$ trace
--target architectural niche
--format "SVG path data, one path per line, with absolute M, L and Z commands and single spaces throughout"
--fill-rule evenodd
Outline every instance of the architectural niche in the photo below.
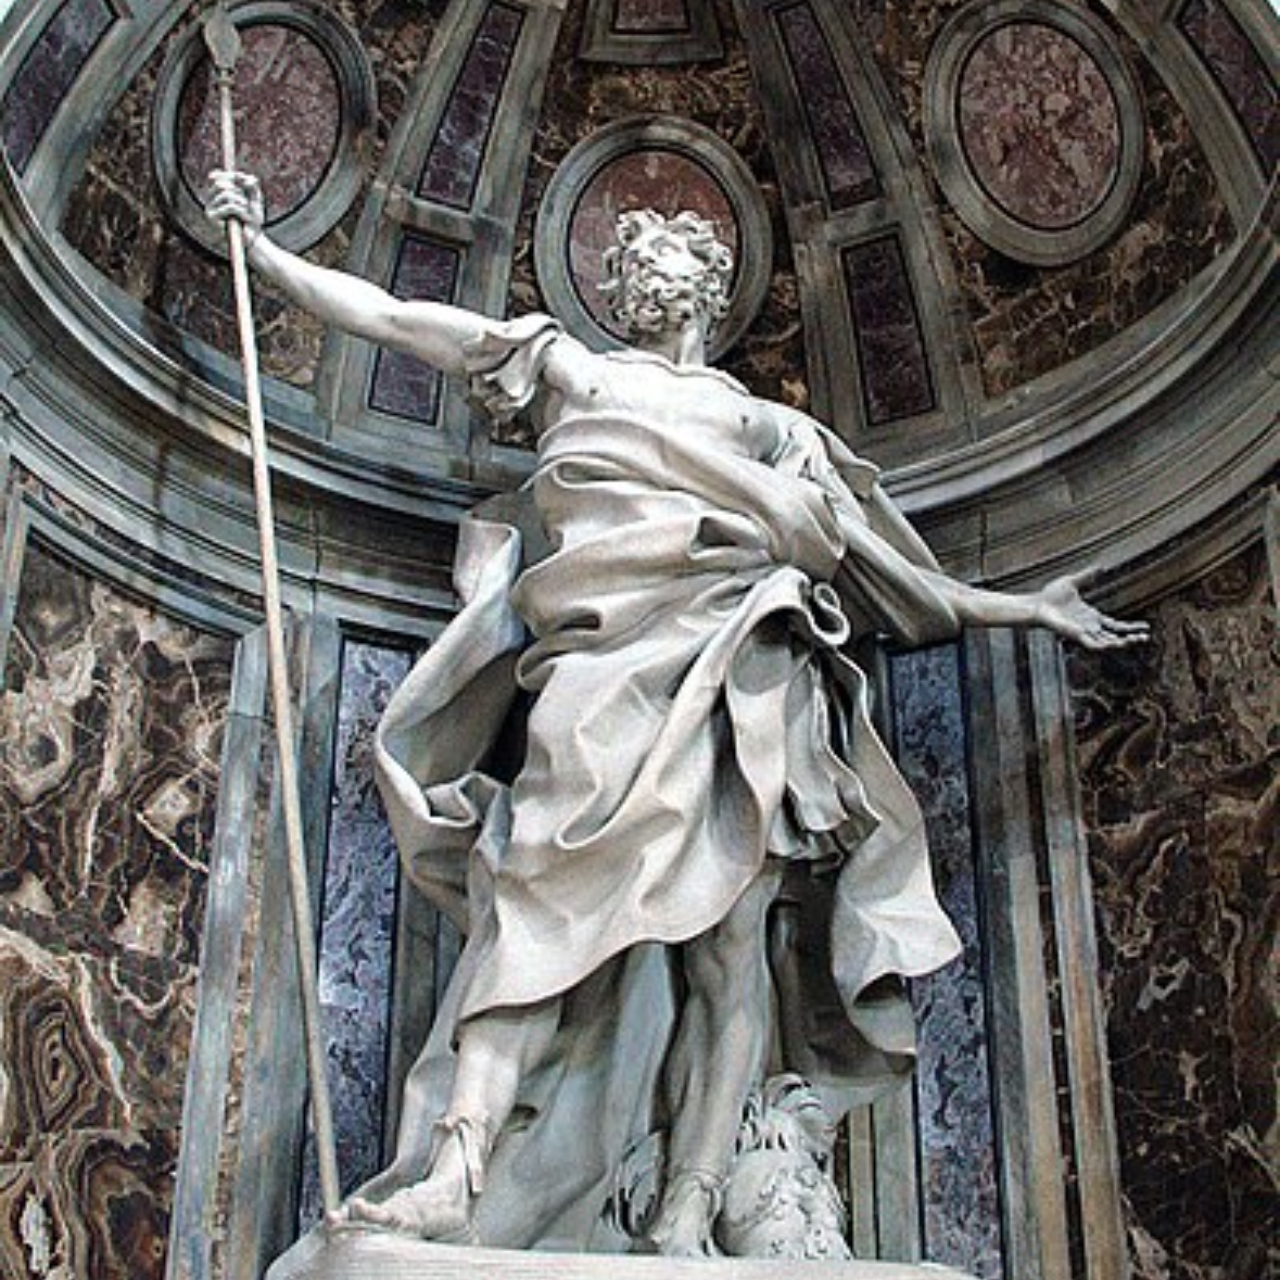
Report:
M 953 573 L 1010 589 L 1098 562 L 1102 605 L 1153 622 L 1148 649 L 1066 661 L 1046 638 L 996 634 L 926 651 L 878 655 L 883 726 L 925 808 L 940 889 L 967 945 L 963 962 L 913 993 L 923 1046 L 918 1081 L 860 1107 L 834 1153 L 861 1255 L 959 1262 L 992 1279 L 1155 1280 L 1201 1274 L 1255 1280 L 1274 1249 L 1275 1008 L 1265 961 L 1273 941 L 1276 633 L 1279 283 L 1276 95 L 1280 26 L 1253 0 L 955 6 L 926 0 L 396 0 L 245 4 L 232 9 L 293 33 L 326 103 L 366 75 L 334 50 L 353 33 L 378 75 L 378 115 L 362 195 L 312 254 L 404 293 L 452 299 L 494 314 L 541 305 L 573 285 L 572 218 L 596 165 L 586 148 L 567 167 L 558 228 L 531 230 L 549 168 L 577 144 L 645 110 L 696 120 L 690 163 L 732 146 L 777 208 L 773 289 L 804 322 L 778 362 L 884 479 Z M 92 1280 L 254 1280 L 316 1212 L 280 836 L 273 811 L 253 503 L 228 317 L 198 333 L 157 301 L 213 305 L 176 258 L 223 271 L 151 197 L 151 165 L 181 183 L 183 74 L 170 69 L 152 134 L 153 89 L 207 7 L 164 0 L 0 0 L 0 475 L 4 488 L 0 917 L 0 1273 L 25 1276 L 34 1250 Z M 283 578 L 299 692 L 306 813 L 347 1186 L 380 1162 L 411 1063 L 459 952 L 454 928 L 403 888 L 368 779 L 371 727 L 392 686 L 453 614 L 449 562 L 460 512 L 528 474 L 528 438 L 492 437 L 457 388 L 366 344 L 314 336 L 307 381 L 268 380 Z M 1109 87 L 1117 144 L 1053 233 L 1074 233 L 1102 212 L 1123 178 L 1125 113 L 1110 57 L 1122 57 L 1146 128 L 1142 187 L 1107 243 L 1064 265 L 1042 267 L 989 243 L 991 211 L 1020 200 L 988 173 L 963 178 L 988 209 L 969 223 L 923 126 L 984 135 L 927 84 L 937 37 L 956 10 L 976 44 L 954 68 L 958 93 L 1016 18 Z M 678 51 L 680 62 L 584 62 L 603 26 L 638 48 Z M 288 216 L 333 216 L 346 197 L 307 169 Z M 351 99 L 325 153 L 361 147 L 361 107 Z M 729 53 L 718 56 L 692 37 L 704 22 Z M 423 977 L 414 991 L 388 978 L 413 966 Z

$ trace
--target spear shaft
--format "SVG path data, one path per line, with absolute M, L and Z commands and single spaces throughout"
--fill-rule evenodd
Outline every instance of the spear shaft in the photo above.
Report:
M 268 451 L 244 226 L 232 217 L 226 225 L 244 378 L 257 514 L 270 684 L 278 751 L 279 783 L 285 828 L 288 882 L 292 909 L 313 1124 L 323 1207 L 327 1216 L 338 1212 L 341 1200 L 316 977 L 317 959 L 305 855 L 292 704 L 289 687 Z M 204 34 L 216 70 L 223 169 L 233 173 L 237 166 L 233 95 L 235 68 L 240 52 L 240 37 L 220 2 L 205 23 Z

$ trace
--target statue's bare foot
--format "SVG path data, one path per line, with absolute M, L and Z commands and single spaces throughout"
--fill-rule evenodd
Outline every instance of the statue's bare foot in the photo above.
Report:
M 648 1234 L 649 1243 L 660 1255 L 676 1257 L 707 1257 L 716 1253 L 712 1240 L 712 1227 L 721 1202 L 719 1181 L 706 1174 L 679 1174 L 669 1186 L 654 1224 Z
M 470 1226 L 471 1194 L 465 1166 L 459 1161 L 451 1160 L 443 1153 L 427 1179 L 396 1192 L 385 1201 L 375 1202 L 356 1197 L 349 1201 L 350 1221 L 372 1223 L 401 1233 L 432 1240 L 450 1240 L 465 1236 Z

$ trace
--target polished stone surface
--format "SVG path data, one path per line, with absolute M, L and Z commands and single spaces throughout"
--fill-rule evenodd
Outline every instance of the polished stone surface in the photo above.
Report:
M 524 19 L 521 10 L 500 2 L 488 6 L 466 57 L 436 135 L 430 145 L 417 186 L 418 195 L 462 210 L 470 207 L 474 197 L 490 132 Z
M 1053 230 L 1069 227 L 1087 217 L 1106 198 L 1119 162 L 1120 128 L 1116 103 L 1100 68 L 1074 39 L 1042 23 L 1023 21 L 1004 24 L 980 38 L 966 61 L 957 87 L 960 142 L 980 184 L 1004 210 L 1032 227 Z
M 668 33 L 681 34 L 687 31 L 691 25 L 687 0 L 614 0 L 612 24 L 616 31 L 624 33 Z
M 1280 94 L 1274 77 L 1229 10 L 1220 0 L 1191 0 L 1180 9 L 1179 24 L 1200 56 L 1221 85 L 1252 142 L 1265 169 L 1272 173 L 1280 162 Z
M 797 85 L 824 180 L 828 202 L 833 210 L 846 209 L 879 193 L 879 182 L 855 107 L 840 74 L 828 42 L 809 5 L 799 4 L 780 10 L 776 19 Z
M 925 1254 L 934 1261 L 963 1268 L 987 1280 L 999 1280 L 1003 1275 L 999 1196 L 995 1163 L 996 1146 L 988 1054 L 984 959 L 970 811 L 961 665 L 957 647 L 947 645 L 896 656 L 891 663 L 891 703 L 897 759 L 925 814 L 931 856 L 941 902 L 964 942 L 964 956 L 941 972 L 912 984 L 912 997 L 919 1028 L 919 1061 L 916 1080 Z
M 344 644 L 334 776 L 320 924 L 319 989 L 333 1092 L 333 1106 L 340 1182 L 346 1195 L 383 1167 L 392 971 L 399 881 L 397 851 L 373 782 L 373 733 L 383 708 L 412 665 L 409 653 L 358 642 Z M 299 1218 L 305 1228 L 321 1217 L 317 1174 L 309 1143 Z
M 25 171 L 39 142 L 62 101 L 98 43 L 117 17 L 107 0 L 63 0 L 18 69 L 0 105 L 0 139 L 11 164 L 19 174 Z
M 0 1040 L 7 1046 L 0 1081 L 0 1255 L 6 1276 L 49 1276 L 42 1258 L 95 1280 L 145 1280 L 162 1275 L 197 981 L 197 962 L 231 664 L 231 642 L 199 633 L 92 579 L 34 543 L 27 552 L 0 704 L 0 843 L 7 855 L 0 881 Z
M 1274 1224 L 1280 1217 L 1272 1142 L 1279 1110 L 1274 1065 L 1280 1053 L 1280 1012 L 1271 973 L 1280 897 L 1276 810 L 1277 740 L 1276 689 L 1280 687 L 1280 646 L 1264 551 L 1259 544 L 1148 611 L 1155 637 L 1149 648 L 1105 659 L 1077 658 L 1072 662 L 1086 818 L 1098 904 L 1102 974 L 1130 1243 L 1136 1280 L 1254 1280 L 1277 1264 Z
M 237 360 L 239 351 L 228 270 L 194 245 L 166 219 L 151 183 L 137 178 L 152 172 L 150 120 L 160 66 L 183 29 L 181 25 L 147 63 L 114 107 L 89 157 L 85 174 L 70 198 L 61 229 L 71 244 L 114 284 L 185 332 Z M 373 174 L 423 60 L 444 7 L 443 0 L 415 4 L 402 0 L 339 0 L 328 6 L 357 32 L 373 66 L 377 87 L 377 113 L 365 171 Z M 316 320 L 263 289 L 255 297 L 263 372 L 304 388 L 313 385 L 324 332 Z M 359 196 L 344 219 L 307 254 L 322 265 L 340 265 L 346 256 L 362 201 Z M 290 137 L 303 128 L 298 124 L 271 139 L 278 156 L 292 155 Z
M 842 256 L 860 364 L 861 388 L 868 422 L 876 427 L 932 410 L 936 405 L 929 365 L 912 288 L 900 243 L 894 234 L 862 242 L 846 250 Z
M 269 202 L 270 220 L 277 221 L 295 210 L 315 192 L 333 160 L 340 130 L 341 92 L 334 70 L 321 46 L 302 32 L 290 26 L 262 23 L 246 27 L 242 34 L 242 52 L 235 69 L 235 120 L 240 166 L 259 177 Z M 202 58 L 182 91 L 178 147 L 182 176 L 198 203 L 204 204 L 211 192 L 206 175 L 222 165 L 218 94 L 210 61 Z
M 1235 229 L 1191 121 L 1136 46 L 1117 33 L 1117 45 L 1138 79 L 1145 117 L 1144 164 L 1138 194 L 1125 224 L 1109 242 L 1075 263 L 1047 270 L 1021 265 L 982 244 L 942 201 L 940 212 L 958 289 L 964 301 L 985 392 L 995 398 L 1096 351 L 1179 291 L 1231 242 Z M 935 38 L 956 7 L 927 0 L 860 0 L 858 12 L 886 82 L 894 95 L 926 173 L 930 168 L 922 125 L 924 70 Z M 1003 111 L 1014 105 L 1006 95 L 989 107 Z

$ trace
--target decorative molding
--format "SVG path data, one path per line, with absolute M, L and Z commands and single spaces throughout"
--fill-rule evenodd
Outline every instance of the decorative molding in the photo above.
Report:
M 368 57 L 356 34 L 327 7 L 314 0 L 243 0 L 229 7 L 230 16 L 242 32 L 254 28 L 282 28 L 297 32 L 320 51 L 333 74 L 339 102 L 334 149 L 324 164 L 313 189 L 281 217 L 274 218 L 268 206 L 268 225 L 273 238 L 285 247 L 299 252 L 320 240 L 345 214 L 362 185 L 365 155 L 375 115 L 376 85 Z M 201 24 L 193 24 L 172 47 L 160 72 L 151 120 L 153 162 L 162 205 L 178 226 L 205 249 L 225 256 L 225 239 L 204 215 L 201 201 L 184 172 L 180 151 L 183 101 L 196 76 L 209 65 Z
M 460 256 L 454 302 L 486 315 L 505 315 L 517 216 L 542 93 L 563 14 L 560 0 L 488 0 L 484 4 L 451 6 L 440 24 L 393 132 L 353 238 L 346 268 L 366 278 L 390 285 L 406 227 Z M 332 424 L 333 440 L 346 451 L 399 467 L 425 468 L 451 480 L 492 490 L 510 487 L 528 473 L 531 458 L 490 444 L 488 420 L 472 410 L 461 383 L 446 380 L 439 414 L 433 424 L 414 423 L 370 408 L 369 391 L 376 355 L 370 343 L 333 333 L 325 349 L 317 382 L 319 415 Z M 466 132 L 466 208 L 459 208 L 446 188 L 422 184 L 424 160 L 436 140 L 455 128 Z M 483 108 L 483 131 L 468 133 L 467 103 Z M 509 49 L 505 45 L 511 15 L 520 17 Z M 490 14 L 498 14 L 502 22 L 485 24 Z
M 6 152 L 17 173 L 24 174 L 67 93 L 119 15 L 109 0 L 81 0 L 81 8 L 92 3 L 97 13 L 81 15 L 90 20 L 81 42 L 77 40 L 72 11 L 78 0 L 63 0 L 49 16 L 25 52 L 0 101 L 0 128 Z M 56 87 L 39 82 L 40 58 L 44 56 L 47 71 L 58 77 Z M 36 75 L 36 83 L 27 83 L 28 75 Z M 58 91 L 57 97 L 49 96 L 55 87 Z
M 1071 738 L 1062 729 L 1072 721 L 1060 642 L 1050 634 L 997 628 L 970 631 L 963 642 L 970 742 L 985 744 L 970 756 L 974 822 L 987 925 L 990 1021 L 1007 1274 L 1039 1280 L 1126 1280 L 1128 1265 L 1118 1181 L 1118 1158 L 1092 917 L 1094 907 Z M 1077 1176 L 1063 1179 L 1065 1160 Z
M 1213 78 L 1251 144 L 1264 175 L 1274 173 L 1280 163 L 1280 89 L 1277 85 L 1278 38 L 1274 22 L 1253 35 L 1225 0 L 1187 0 L 1178 9 L 1177 28 L 1193 52 Z
M 640 116 L 616 121 L 586 138 L 565 157 L 548 185 L 538 217 L 534 248 L 538 279 L 550 310 L 582 341 L 598 350 L 620 347 L 623 341 L 607 329 L 586 300 L 572 258 L 575 224 L 593 185 L 616 167 L 674 157 L 706 179 L 712 190 L 720 194 L 733 222 L 732 237 L 737 240 L 735 277 L 730 310 L 712 336 L 711 353 L 713 359 L 732 347 L 751 325 L 767 293 L 772 265 L 772 237 L 767 208 L 753 176 L 737 153 L 714 132 L 690 121 L 670 117 Z M 669 216 L 681 211 L 674 206 L 657 209 Z
M 1086 11 L 1050 0 L 982 0 L 959 9 L 935 40 L 926 70 L 923 126 L 937 178 L 958 215 L 978 237 L 1007 256 L 1041 267 L 1072 262 L 1104 244 L 1123 225 L 1141 177 L 1145 130 L 1139 89 L 1108 28 Z M 1103 173 L 1093 174 L 1094 189 L 1064 193 L 1076 200 L 1060 210 L 1030 210 L 1025 204 L 1047 189 L 1042 175 L 1024 174 L 1022 189 L 997 190 L 995 181 L 1004 179 L 976 157 L 962 102 L 967 77 L 988 46 L 1016 45 L 1020 28 L 1023 48 L 1046 37 L 1031 34 L 1045 31 L 1061 56 L 1070 45 L 1078 52 L 1078 73 L 1095 75 L 1109 91 L 1114 152 Z M 1072 103 L 1059 87 L 1021 80 L 1021 91 L 1032 96 L 1043 117 L 1069 110 Z M 1070 138 L 1077 154 L 1061 156 L 1065 186 L 1080 177 L 1077 161 L 1088 149 L 1089 138 Z M 1055 132 L 1053 120 L 1041 120 L 1036 139 Z M 1003 136 L 997 141 L 1006 148 L 1020 140 Z M 1056 92 L 1066 104 L 1050 103 Z
M 692 64 L 717 60 L 723 56 L 723 44 L 712 0 L 594 0 L 589 0 L 579 54 L 582 61 L 641 66 Z
M 1280 461 L 1276 333 L 1280 333 L 1280 281 L 1274 196 L 1235 245 L 1187 288 L 1093 357 L 1057 371 L 986 409 L 979 441 L 965 434 L 966 416 L 943 409 L 946 428 L 921 462 L 887 472 L 889 489 L 931 538 L 949 568 L 973 579 L 1015 586 L 1097 561 L 1110 570 L 1132 562 L 1235 501 Z M 215 379 L 193 376 L 179 336 L 167 355 L 154 317 L 133 313 L 45 228 L 8 167 L 0 161 L 0 389 L 15 457 L 105 526 L 203 567 L 212 578 L 250 593 L 257 573 L 242 412 L 234 396 L 239 374 L 230 362 L 215 362 Z M 530 456 L 489 451 L 481 434 L 465 464 L 400 423 L 394 445 L 354 424 L 325 440 L 305 396 L 270 399 L 273 459 L 280 487 L 285 590 L 290 598 L 325 597 L 339 615 L 375 629 L 427 635 L 449 613 L 450 528 L 462 510 L 529 474 Z M 806 303 L 806 321 L 828 350 L 824 388 L 815 387 L 815 411 L 836 407 L 855 357 L 836 360 L 841 310 L 820 290 L 835 243 L 873 227 L 852 218 L 828 226 L 810 203 L 795 206 L 797 264 L 815 290 Z M 402 198 L 412 221 L 384 188 L 389 246 L 402 227 L 453 227 L 464 243 L 501 258 L 501 234 Z M 469 255 L 467 289 L 505 296 L 505 274 L 476 278 Z M 942 295 L 921 290 L 924 323 L 948 324 Z M 805 152 L 804 139 L 784 133 L 777 138 L 779 164 Z M 906 245 L 929 264 L 934 250 L 925 236 Z
M 104 35 L 59 104 L 22 179 L 22 191 L 43 227 L 59 227 L 65 205 L 83 175 L 85 164 L 101 130 L 119 100 L 170 31 L 186 17 L 186 6 L 163 0 L 109 0 L 118 19 Z M 4 82 L 40 32 L 48 15 L 59 7 L 59 0 L 39 0 L 23 10 L 23 20 L 16 28 L 8 22 L 0 34 L 7 42 L 0 46 L 0 84 Z
M 938 456 L 969 442 L 981 393 L 971 335 L 952 277 L 948 253 L 933 206 L 934 198 L 893 98 L 847 7 L 832 0 L 765 0 L 761 5 L 738 0 L 739 21 L 750 48 L 752 70 L 769 128 L 789 223 L 807 340 L 812 411 L 860 451 L 889 468 L 903 457 Z M 896 236 L 915 307 L 919 347 L 934 393 L 928 411 L 871 422 L 866 388 L 870 374 L 860 358 L 843 256 L 863 243 L 888 235 Z M 810 100 L 809 77 L 791 56 L 802 48 L 830 69 L 839 85 L 823 89 L 824 115 Z M 856 135 L 839 123 L 847 111 L 858 122 Z
M 233 1056 L 236 1008 L 253 861 L 266 709 L 267 656 L 264 630 L 259 629 L 247 635 L 236 649 L 223 750 L 201 946 L 195 1022 L 191 1041 L 164 1280 L 212 1280 L 213 1237 L 207 1226 L 218 1215 L 219 1165 L 226 1139 L 225 1122 Z
M 1246 235 L 1191 285 L 1111 344 L 1105 365 L 1095 356 L 1054 372 L 999 407 L 982 442 L 890 475 L 890 489 L 955 573 L 1014 588 L 1087 565 L 1116 569 L 1151 552 L 1228 505 L 1280 464 L 1280 348 L 1280 251 L 1276 240 L 1279 188 Z

